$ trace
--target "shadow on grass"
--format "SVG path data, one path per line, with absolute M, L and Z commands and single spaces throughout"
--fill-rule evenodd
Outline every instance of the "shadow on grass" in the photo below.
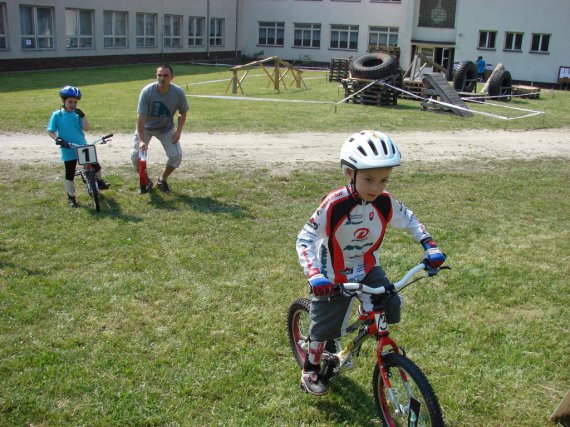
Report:
M 237 204 L 230 204 L 219 201 L 211 197 L 194 197 L 183 194 L 175 194 L 171 193 L 165 197 L 154 190 L 150 195 L 151 204 L 157 209 L 178 210 L 181 203 L 198 212 L 215 214 L 224 213 L 230 214 L 233 218 L 253 218 L 253 215 Z
M 344 376 L 334 377 L 330 384 L 331 392 L 344 400 L 344 404 L 339 405 L 338 401 L 326 400 L 317 401 L 316 406 L 319 410 L 326 414 L 330 414 L 331 422 L 343 424 L 352 424 L 362 426 L 376 427 L 381 424 L 377 417 L 375 405 L 371 390 L 367 390 L 359 384 L 347 377 Z
M 85 203 L 81 205 L 82 208 L 88 210 L 93 217 L 100 218 L 112 218 L 127 222 L 140 222 L 144 219 L 139 216 L 127 214 L 123 214 L 121 207 L 112 196 L 106 195 L 100 195 L 100 212 L 96 212 L 95 208 L 93 203 Z

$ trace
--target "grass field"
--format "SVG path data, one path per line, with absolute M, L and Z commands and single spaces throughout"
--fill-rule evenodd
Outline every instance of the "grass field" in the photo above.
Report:
M 59 167 L 3 165 L 1 231 L 0 341 L 0 425 L 376 425 L 370 383 L 374 357 L 370 346 L 362 353 L 358 369 L 334 382 L 332 395 L 317 400 L 298 390 L 298 372 L 287 343 L 284 318 L 288 304 L 307 290 L 294 250 L 295 236 L 323 193 L 341 183 L 336 168 L 323 173 L 295 171 L 289 176 L 276 176 L 264 168 L 248 171 L 207 169 L 179 176 L 176 191 L 169 197 L 154 193 L 149 197 L 135 195 L 136 182 L 131 171 L 119 168 L 107 171 L 114 188 L 104 194 L 101 214 L 97 216 L 80 193 L 81 209 L 69 211 L 62 196 Z M 446 167 L 408 165 L 397 172 L 390 190 L 413 208 L 438 239 L 453 268 L 425 285 L 409 289 L 401 324 L 393 328 L 395 336 L 427 374 L 438 392 L 448 425 L 463 426 L 548 425 L 547 418 L 568 387 L 568 320 L 570 314 L 568 292 L 569 167 L 565 161 L 547 160 L 536 162 L 466 163 Z M 422 255 L 409 236 L 390 230 L 384 250 L 384 263 L 390 275 L 399 275 Z
M 333 104 L 259 102 L 236 100 L 190 98 L 190 111 L 186 129 L 190 131 L 211 132 L 292 132 L 307 131 L 352 132 L 356 129 L 377 128 L 388 132 L 412 130 L 504 129 L 505 121 L 479 115 L 467 118 L 421 111 L 419 101 L 399 100 L 398 106 L 381 108 L 342 103 L 335 109 Z M 80 106 L 89 116 L 93 133 L 132 133 L 136 117 L 136 107 L 140 90 L 144 85 L 155 80 L 155 68 L 149 64 L 125 67 L 16 73 L 3 75 L 0 84 L 0 131 L 44 132 L 51 112 L 59 107 L 58 89 L 68 83 L 81 87 L 83 97 Z M 334 103 L 344 99 L 344 92 L 337 82 L 327 82 L 326 73 L 309 71 L 303 74 L 308 89 L 290 88 L 279 93 L 267 88 L 269 80 L 263 71 L 253 69 L 242 83 L 245 96 L 255 98 L 276 98 L 284 100 L 302 100 Z M 513 107 L 542 111 L 547 114 L 521 120 L 513 120 L 508 123 L 508 129 L 519 130 L 566 127 L 570 126 L 570 92 L 548 91 L 535 100 L 518 98 L 508 103 L 495 102 Z M 189 95 L 224 95 L 232 73 L 228 68 L 179 64 L 174 66 L 175 74 L 174 83 L 181 85 Z M 510 117 L 521 116 L 524 112 L 498 107 L 483 107 L 471 104 L 471 108 Z M 292 79 L 286 77 L 288 87 Z
M 189 160 L 177 174 L 172 194 L 136 195 L 137 177 L 125 166 L 105 169 L 113 188 L 102 195 L 102 212 L 96 215 L 78 182 L 80 209 L 69 210 L 62 191 L 62 165 L 1 163 L 0 256 L 0 426 L 33 426 L 373 426 L 378 425 L 371 390 L 374 350 L 369 342 L 352 372 L 334 380 L 331 394 L 315 399 L 298 389 L 299 372 L 287 342 L 285 319 L 289 302 L 306 294 L 306 285 L 294 248 L 297 233 L 327 191 L 344 183 L 335 164 L 277 174 L 264 165 L 252 169 L 203 167 Z M 402 322 L 392 328 L 393 336 L 426 373 L 438 395 L 449 426 L 543 426 L 570 385 L 568 262 L 570 254 L 570 170 L 567 159 L 548 158 L 534 161 L 473 161 L 442 164 L 405 164 L 394 173 L 389 190 L 416 212 L 448 255 L 452 269 L 423 284 L 406 289 Z M 54 91 L 73 76 L 107 106 L 103 107 L 85 97 L 85 109 L 104 130 L 132 132 L 136 100 L 141 84 L 153 77 L 143 66 L 118 69 L 33 73 L 3 76 L 0 93 L 0 131 L 13 131 L 16 119 L 26 132 L 38 132 L 57 102 Z M 416 117 L 429 117 L 429 128 L 503 127 L 488 119 L 458 119 L 449 115 L 346 105 L 344 111 L 359 111 L 354 123 L 337 123 L 320 110 L 323 120 L 289 122 L 273 104 L 275 120 L 261 103 L 248 103 L 241 121 L 234 119 L 229 101 L 223 108 L 210 99 L 207 112 L 196 100 L 189 122 L 189 129 L 216 132 L 233 130 L 273 131 L 269 124 L 257 124 L 258 112 L 282 131 L 352 130 L 385 122 L 388 127 L 399 121 L 417 131 Z M 382 259 L 389 276 L 395 278 L 420 259 L 422 252 L 409 236 L 393 229 L 387 233 Z M 531 101 L 551 108 L 557 127 L 568 123 L 568 95 L 559 92 L 553 97 Z M 225 74 L 210 67 L 201 76 L 194 68 L 180 66 L 181 81 L 215 79 Z M 275 97 L 256 87 L 247 95 Z M 300 115 L 305 106 L 282 105 Z M 538 120 L 512 126 L 543 126 Z M 154 177 L 161 165 L 150 166 Z

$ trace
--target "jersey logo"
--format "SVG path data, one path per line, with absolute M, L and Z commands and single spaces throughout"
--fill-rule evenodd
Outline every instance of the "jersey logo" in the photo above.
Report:
M 365 238 L 369 233 L 369 229 L 367 228 L 358 228 L 354 233 L 354 237 L 359 240 L 361 240 Z

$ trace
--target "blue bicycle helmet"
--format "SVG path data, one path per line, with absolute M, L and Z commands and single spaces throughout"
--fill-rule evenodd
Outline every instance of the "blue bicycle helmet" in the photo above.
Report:
M 81 92 L 77 87 L 71 86 L 65 86 L 59 91 L 60 97 L 61 95 L 62 100 L 64 100 L 70 97 L 75 97 L 73 98 L 81 99 Z

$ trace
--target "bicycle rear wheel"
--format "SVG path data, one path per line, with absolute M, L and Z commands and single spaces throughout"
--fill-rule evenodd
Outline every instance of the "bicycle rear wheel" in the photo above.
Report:
M 310 304 L 309 300 L 305 298 L 301 298 L 294 301 L 289 307 L 287 319 L 287 326 L 290 345 L 296 360 L 300 367 L 303 368 L 308 351 L 309 332 L 310 320 L 309 316 Z
M 93 200 L 94 205 L 97 212 L 101 211 L 100 210 L 100 206 L 99 195 L 96 178 L 94 171 L 88 170 L 86 173 L 86 181 L 88 194 L 90 195 Z
M 392 401 L 377 364 L 374 369 L 373 380 L 374 397 L 383 426 L 388 427 L 413 425 L 422 426 L 444 426 L 441 410 L 435 393 L 426 377 L 417 365 L 405 356 L 397 353 L 390 353 L 381 355 L 396 402 Z M 420 403 L 417 424 L 409 424 L 410 412 L 412 405 L 412 397 Z

